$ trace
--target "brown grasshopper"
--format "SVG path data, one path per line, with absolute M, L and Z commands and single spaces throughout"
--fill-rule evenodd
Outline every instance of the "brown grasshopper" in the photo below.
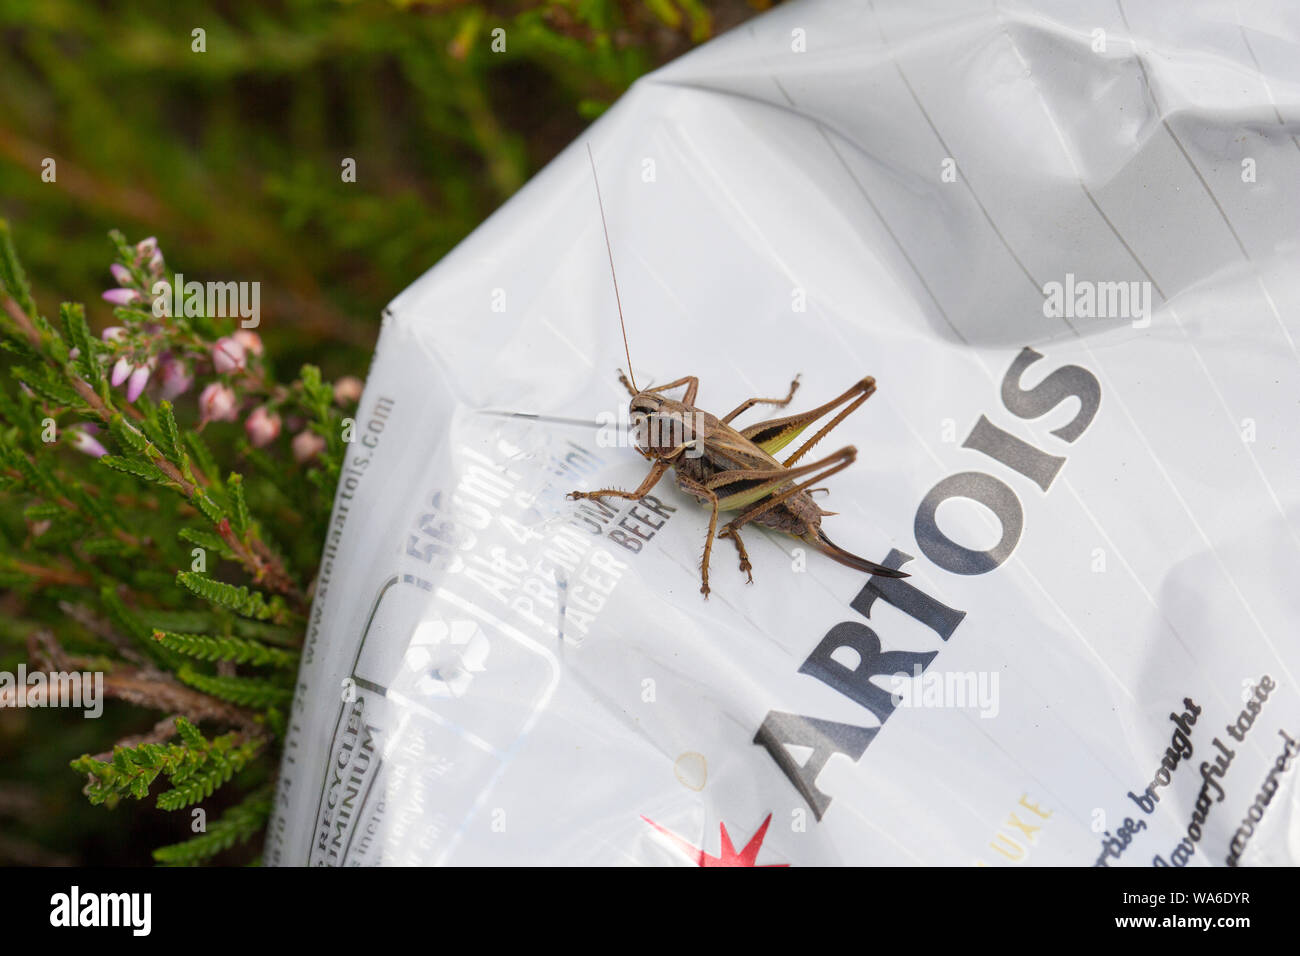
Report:
M 745 411 L 758 404 L 788 406 L 800 384 L 796 375 L 785 398 L 749 398 L 721 419 L 695 408 L 699 380 L 694 375 L 642 390 L 619 371 L 619 379 L 631 395 L 630 413 L 637 426 L 637 450 L 653 463 L 649 474 L 634 492 L 611 489 L 569 493 L 571 499 L 618 497 L 635 501 L 646 497 L 671 466 L 681 489 L 712 508 L 701 565 L 702 594 L 709 596 L 709 560 L 715 536 L 731 538 L 738 552 L 740 569 L 752 584 L 752 567 L 739 532 L 747 523 L 769 528 L 799 539 L 846 566 L 872 574 L 901 578 L 909 575 L 860 557 L 835 545 L 821 529 L 821 518 L 835 513 L 821 510 L 812 499 L 811 487 L 854 463 L 857 450 L 850 445 L 831 455 L 803 465 L 795 464 L 816 444 L 875 392 L 875 379 L 867 376 L 834 400 L 803 413 L 764 421 L 738 431 L 729 424 Z M 782 462 L 773 457 L 817 420 L 844 405 L 832 420 Z M 630 374 L 631 361 L 598 178 L 596 187 Z M 719 531 L 717 527 L 719 511 L 741 512 Z M 680 402 L 667 397 L 662 393 L 685 386 Z M 594 178 L 595 163 L 588 146 Z

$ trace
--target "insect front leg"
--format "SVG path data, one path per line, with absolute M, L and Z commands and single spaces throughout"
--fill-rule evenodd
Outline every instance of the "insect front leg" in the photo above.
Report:
M 797 374 L 791 383 L 789 392 L 784 399 L 766 398 L 750 398 L 720 420 L 723 424 L 727 424 L 745 411 L 757 404 L 768 404 L 778 407 L 784 407 L 791 402 L 799 385 L 799 377 Z
M 686 386 L 686 390 L 681 400 L 683 405 L 694 406 L 699 386 L 699 379 L 695 376 L 685 376 L 679 379 L 660 386 L 645 389 L 644 391 L 651 393 L 667 391 L 677 387 Z
M 711 513 L 701 566 L 701 573 L 702 581 L 701 592 L 706 598 L 710 592 L 708 580 L 708 572 L 712 545 L 715 535 L 719 510 L 719 500 L 717 494 L 702 484 L 686 476 L 678 475 L 677 481 L 680 487 L 687 492 L 706 499 L 711 503 Z
M 626 492 L 620 489 L 602 489 L 590 492 L 574 491 L 569 493 L 567 497 L 571 499 L 597 499 L 607 497 L 619 497 L 629 500 L 640 500 L 650 492 L 677 458 L 687 449 L 695 445 L 697 440 L 693 440 L 677 446 L 665 456 L 656 460 L 650 472 L 638 488 L 632 492 Z
M 590 492 L 576 491 L 570 492 L 567 497 L 571 499 L 598 499 L 606 497 L 619 497 L 630 500 L 639 500 L 645 497 L 660 480 L 671 465 L 671 460 L 660 459 L 655 462 L 646 478 L 634 492 L 628 492 L 618 489 L 602 489 Z

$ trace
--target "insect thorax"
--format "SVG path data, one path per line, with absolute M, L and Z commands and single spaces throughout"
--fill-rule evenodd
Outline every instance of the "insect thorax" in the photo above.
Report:
M 634 442 L 643 451 L 653 455 L 665 457 L 704 434 L 702 418 L 702 413 L 680 409 L 662 408 L 654 412 L 632 411 L 630 423 Z M 687 455 L 693 449 L 687 449 Z

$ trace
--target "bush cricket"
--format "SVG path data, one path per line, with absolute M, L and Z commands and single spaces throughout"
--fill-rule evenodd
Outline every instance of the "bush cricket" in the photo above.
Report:
M 630 414 L 637 427 L 637 450 L 653 464 L 648 476 L 633 492 L 611 489 L 570 492 L 570 499 L 622 498 L 635 501 L 647 496 L 669 469 L 674 468 L 678 487 L 712 509 L 701 564 L 701 593 L 708 597 L 710 556 L 715 537 L 731 538 L 738 552 L 740 569 L 752 584 L 752 568 L 739 531 L 748 523 L 768 528 L 801 540 L 842 564 L 867 573 L 891 577 L 909 576 L 850 553 L 834 544 L 821 529 L 821 518 L 835 513 L 819 509 L 810 492 L 814 485 L 853 464 L 857 450 L 850 445 L 828 456 L 802 465 L 796 463 L 816 444 L 870 397 L 877 387 L 873 377 L 865 377 L 835 399 L 803 413 L 763 421 L 738 430 L 729 423 L 755 405 L 787 406 L 800 384 L 796 375 L 785 398 L 749 398 L 721 419 L 695 408 L 699 379 L 689 375 L 663 385 L 640 389 L 635 383 L 609 236 L 594 160 L 588 147 L 630 374 L 618 377 L 631 396 Z M 782 462 L 773 457 L 812 424 L 838 408 L 838 414 Z M 740 512 L 719 531 L 717 525 L 720 511 Z M 685 387 L 680 401 L 669 398 L 663 393 Z

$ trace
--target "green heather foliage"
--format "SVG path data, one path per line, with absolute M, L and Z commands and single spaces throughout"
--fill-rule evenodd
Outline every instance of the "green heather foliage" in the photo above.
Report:
M 159 0 L 0 2 L 0 318 L 0 669 L 102 671 L 107 705 L 97 721 L 68 708 L 0 710 L 0 862 L 142 863 L 170 864 L 254 861 L 267 817 L 316 571 L 359 386 L 385 303 L 455 245 L 644 72 L 768 4 L 763 0 L 257 0 Z M 179 273 L 198 281 L 259 283 L 261 324 L 246 330 L 234 314 L 155 315 L 154 283 Z M 205 52 L 193 50 L 194 29 L 205 30 Z M 19 262 L 10 223 L 28 262 Z M 355 182 L 340 174 L 354 160 Z
M 115 807 L 124 799 L 153 799 L 158 810 L 176 810 L 205 801 L 231 780 L 253 793 L 264 793 L 272 772 L 309 603 L 308 593 L 356 393 L 340 394 L 309 365 L 287 384 L 276 380 L 256 338 L 217 316 L 161 317 L 153 310 L 144 273 L 160 254 L 152 239 L 133 246 L 115 234 L 119 286 L 141 301 L 116 302 L 114 331 L 92 336 L 82 306 L 65 303 L 57 325 L 43 318 L 13 248 L 8 224 L 0 220 L 0 344 L 13 357 L 0 400 L 0 562 L 8 613 L 3 636 L 30 669 L 103 671 L 105 696 L 155 712 L 153 729 L 128 736 L 99 757 L 84 754 L 70 763 L 85 779 L 90 804 Z M 266 815 L 266 799 L 249 797 L 191 840 L 159 852 L 162 863 L 196 862 L 254 836 Z M 289 440 L 290 430 L 321 439 L 305 451 Z M 224 459 L 242 468 L 221 476 L 208 437 Z M 255 429 L 255 412 L 277 425 Z M 131 379 L 142 368 L 145 383 L 134 389 Z M 282 542 L 265 529 L 291 531 Z M 199 723 L 223 731 L 207 738 Z M 219 406 L 207 396 L 225 393 Z
M 159 863 L 167 865 L 195 865 L 259 833 L 269 816 L 273 794 L 271 787 L 263 787 L 251 793 L 238 805 L 225 812 L 221 818 L 208 826 L 204 834 L 179 844 L 161 847 L 154 851 L 153 856 Z

